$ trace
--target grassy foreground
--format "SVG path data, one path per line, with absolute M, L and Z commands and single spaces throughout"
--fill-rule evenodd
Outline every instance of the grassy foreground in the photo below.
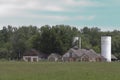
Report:
M 82 62 L 74 63 L 60 63 L 44 62 L 33 63 L 21 62 L 0 62 L 0 80 L 120 80 L 120 63 L 80 63 Z

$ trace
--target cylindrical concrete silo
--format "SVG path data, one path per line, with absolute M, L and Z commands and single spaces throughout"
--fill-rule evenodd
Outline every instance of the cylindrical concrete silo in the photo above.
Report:
M 107 63 L 108 62 L 111 62 L 111 36 L 102 36 L 101 39 L 101 55 L 105 58 L 106 58 Z

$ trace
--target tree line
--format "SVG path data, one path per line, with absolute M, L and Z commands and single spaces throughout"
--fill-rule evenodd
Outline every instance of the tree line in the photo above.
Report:
M 0 31 L 0 59 L 1 59 L 5 58 L 3 59 L 14 60 L 12 59 L 16 60 L 16 59 L 18 60 L 22 58 L 23 54 L 26 50 L 33 49 L 35 49 L 39 51 L 44 53 L 45 54 L 57 53 L 62 55 L 63 54 L 72 47 L 73 47 L 72 43 L 73 39 L 73 37 L 77 36 L 82 38 L 81 39 L 82 43 L 81 44 L 82 48 L 89 49 L 94 49 L 97 53 L 101 53 L 101 36 L 111 36 L 112 38 L 112 53 L 116 55 L 119 59 L 120 57 L 120 32 L 119 30 L 109 31 L 101 31 L 98 27 L 94 27 L 90 28 L 89 27 L 85 27 L 81 29 L 79 29 L 75 27 L 67 25 L 58 25 L 52 26 L 46 25 L 42 26 L 39 28 L 36 26 L 31 26 L 33 25 L 27 26 L 16 27 L 12 26 L 8 25 L 9 26 L 4 26 Z

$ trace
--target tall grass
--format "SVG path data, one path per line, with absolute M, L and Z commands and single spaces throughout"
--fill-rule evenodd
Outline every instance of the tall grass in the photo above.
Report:
M 48 62 L 41 62 L 35 63 L 19 62 L 9 62 L 5 61 L 7 62 L 0 62 L 0 80 L 120 80 L 120 63 L 83 63 L 79 62 L 71 63 L 64 63 L 58 62 L 60 63 Z

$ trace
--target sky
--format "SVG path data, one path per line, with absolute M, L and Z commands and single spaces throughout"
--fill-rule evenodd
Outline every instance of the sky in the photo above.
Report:
M 0 0 L 0 28 L 2 28 L 4 26 L 10 25 L 19 27 L 24 25 L 25 26 L 32 25 L 40 27 L 40 26 L 47 25 L 56 25 L 63 24 L 77 27 L 79 28 L 83 28 L 84 26 L 93 27 L 97 27 L 101 29 L 102 30 L 112 30 L 117 29 L 115 30 L 120 30 L 120 0 Z

